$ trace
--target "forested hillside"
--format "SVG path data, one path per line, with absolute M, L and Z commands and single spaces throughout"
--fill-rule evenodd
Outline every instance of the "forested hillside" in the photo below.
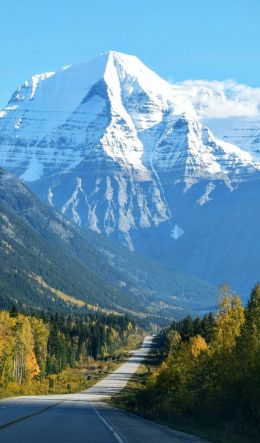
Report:
M 250 299 L 246 308 L 242 306 L 239 296 L 229 294 L 226 288 L 220 302 L 218 311 L 215 315 L 209 314 L 200 319 L 188 317 L 178 322 L 174 322 L 164 333 L 166 344 L 167 356 L 160 366 L 147 380 L 143 388 L 131 400 L 128 406 L 137 411 L 150 417 L 166 421 L 190 431 L 198 430 L 215 431 L 216 441 L 229 442 L 233 441 L 254 442 L 259 441 L 260 433 L 260 386 L 259 382 L 260 366 L 260 285 L 258 284 L 251 293 Z
M 127 344 L 130 336 L 139 332 L 139 328 L 134 321 L 125 316 L 97 314 L 92 313 L 87 316 L 58 315 L 50 316 L 43 315 L 42 318 L 35 316 L 28 316 L 18 313 L 15 309 L 10 312 L 6 311 L 0 311 L 0 396 L 21 393 L 48 391 L 48 387 L 52 387 L 56 378 L 53 374 L 60 374 L 70 368 L 84 368 L 90 363 L 113 356 L 114 352 Z M 75 387 L 84 387 L 84 379 L 80 377 L 79 381 L 82 385 Z
M 95 233 L 82 231 L 72 223 L 68 221 L 50 207 L 43 204 L 30 192 L 22 182 L 9 173 L 0 168 L 0 308 L 10 308 L 14 302 L 23 310 L 41 308 L 66 311 L 91 309 L 97 305 L 103 308 L 136 314 L 142 313 L 150 317 L 178 318 L 186 311 L 198 311 L 215 305 L 216 289 L 193 277 L 167 269 L 119 245 L 115 244 Z

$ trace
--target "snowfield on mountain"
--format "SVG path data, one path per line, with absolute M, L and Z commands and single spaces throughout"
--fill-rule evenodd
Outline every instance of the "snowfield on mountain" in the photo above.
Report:
M 176 269 L 194 274 L 214 284 L 227 280 L 244 294 L 254 284 L 258 277 L 257 261 L 260 255 L 259 190 L 258 123 L 254 127 L 254 140 L 242 144 L 243 137 L 230 128 L 224 114 L 222 126 L 208 111 L 209 101 L 205 103 L 205 96 L 215 97 L 219 94 L 198 84 L 195 93 L 193 84 L 174 85 L 164 80 L 149 69 L 136 57 L 110 51 L 91 60 L 74 66 L 67 66 L 55 72 L 35 75 L 16 90 L 7 105 L 0 113 L 0 163 L 25 181 L 36 194 L 81 226 L 120 241 L 132 250 L 137 250 Z

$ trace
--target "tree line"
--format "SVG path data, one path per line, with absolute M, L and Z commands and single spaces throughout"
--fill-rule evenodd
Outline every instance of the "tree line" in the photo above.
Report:
M 43 313 L 41 317 L 34 315 L 23 315 L 14 309 L 10 312 L 6 311 L 0 311 L 0 392 L 10 385 L 20 385 L 29 384 L 36 380 L 40 381 L 52 374 L 57 374 L 68 368 L 72 368 L 86 365 L 90 360 L 103 359 L 111 355 L 118 349 L 126 344 L 129 336 L 137 331 L 138 327 L 135 322 L 126 316 L 113 314 L 90 313 L 86 316 L 76 316 L 60 314 L 49 315 Z
M 167 420 L 173 423 L 184 423 L 194 427 L 220 430 L 224 430 L 230 435 L 237 434 L 245 437 L 245 441 L 259 441 L 260 427 L 260 284 L 257 284 L 253 290 L 247 306 L 243 307 L 239 296 L 230 294 L 229 289 L 225 285 L 219 304 L 218 312 L 214 314 L 208 314 L 201 318 L 192 319 L 190 316 L 178 322 L 174 322 L 164 333 L 166 344 L 167 355 L 157 370 L 148 378 L 143 389 L 137 394 L 135 408 L 144 414 L 152 417 Z

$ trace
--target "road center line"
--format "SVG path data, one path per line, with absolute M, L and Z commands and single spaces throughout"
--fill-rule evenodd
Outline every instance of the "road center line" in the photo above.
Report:
M 10 426 L 28 419 L 32 417 L 40 414 L 63 403 L 65 400 L 62 401 L 51 405 L 50 405 L 38 411 L 34 412 L 30 414 L 16 419 L 7 423 L 0 425 L 0 431 L 5 428 Z

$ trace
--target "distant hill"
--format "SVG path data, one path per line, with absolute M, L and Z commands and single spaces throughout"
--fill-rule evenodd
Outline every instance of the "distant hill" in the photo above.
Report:
M 18 178 L 0 168 L 0 308 L 10 307 L 15 301 L 25 309 L 75 310 L 94 309 L 98 306 L 106 309 L 141 315 L 171 317 L 179 317 L 185 312 L 196 312 L 214 306 L 216 293 L 215 288 L 191 276 L 173 272 L 95 233 L 81 230 L 73 223 L 67 220 L 63 216 L 41 202 Z

